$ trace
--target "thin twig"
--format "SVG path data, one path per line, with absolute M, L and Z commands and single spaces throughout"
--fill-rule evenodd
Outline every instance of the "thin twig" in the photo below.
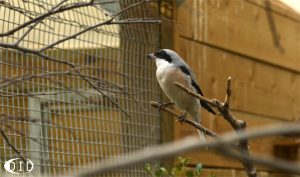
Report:
M 86 28 L 72 35 L 66 37 L 53 43 L 46 46 L 46 47 L 36 50 L 25 48 L 18 45 L 13 44 L 1 43 L 0 41 L 0 46 L 5 48 L 9 48 L 19 50 L 25 53 L 33 54 L 43 58 L 43 59 L 60 63 L 65 64 L 69 66 L 74 69 L 76 68 L 75 64 L 69 62 L 65 60 L 59 60 L 46 55 L 42 53 L 42 52 L 59 44 L 67 40 L 73 39 L 82 34 L 93 29 L 103 25 L 110 25 L 116 17 L 129 10 L 144 3 L 149 2 L 148 0 L 144 0 L 144 1 L 133 4 L 121 10 L 109 19 L 105 21 Z M 45 18 L 54 14 L 63 12 L 64 11 L 73 9 L 81 7 L 93 6 L 94 0 L 87 2 L 80 2 L 69 5 L 62 6 L 39 16 L 34 19 L 19 26 L 5 33 L 0 33 L 0 37 L 3 36 L 10 35 L 19 30 L 33 23 L 35 23 Z M 89 85 L 100 93 L 106 98 L 120 109 L 124 113 L 128 116 L 132 116 L 114 100 L 110 96 L 106 94 L 93 83 L 85 76 L 80 73 L 79 69 L 74 71 L 79 74 L 77 75 L 89 84 Z M 151 19 L 145 23 L 157 23 L 161 22 L 161 20 L 155 20 Z M 131 22 L 134 23 L 144 23 L 143 20 L 147 20 L 145 19 L 141 20 L 133 21 Z M 122 24 L 127 24 L 131 23 L 129 19 L 129 21 L 123 21 Z
M 215 138 L 219 137 L 219 135 L 200 124 L 188 118 L 185 118 L 184 123 L 185 123 L 189 124 L 195 128 L 200 130 L 204 132 L 207 135 Z M 153 107 L 163 110 L 176 117 L 178 117 L 181 115 L 177 113 L 171 109 L 166 107 L 163 107 L 161 103 L 152 101 L 150 103 Z
M 61 39 L 40 49 L 39 52 L 42 52 L 55 46 L 68 40 L 73 39 L 86 32 L 94 29 L 104 25 L 121 24 L 121 23 L 123 24 L 142 23 L 159 23 L 162 21 L 160 20 L 154 19 L 149 20 L 145 19 L 141 20 L 137 20 L 129 21 L 131 20 L 125 21 L 114 22 L 113 20 L 120 15 L 128 10 L 140 5 L 144 4 L 146 2 L 150 2 L 145 0 L 131 5 L 121 10 L 114 15 L 109 19 L 104 21 L 88 27 L 78 32 Z
M 10 125 L 9 125 L 8 121 L 12 120 L 24 122 L 29 122 L 34 123 L 42 121 L 39 119 L 33 119 L 29 117 L 13 116 L 7 115 L 3 113 L 0 113 L 1 120 L 2 124 L 2 126 L 16 133 L 21 136 L 26 138 L 39 144 L 50 149 L 61 150 L 63 150 L 63 148 L 59 148 L 53 147 L 39 140 L 35 137 L 27 136 L 26 133 L 22 132 L 15 128 Z M 70 128 L 58 125 L 48 120 L 41 122 L 44 123 L 50 124 L 55 127 L 58 128 L 64 129 L 70 133 L 72 137 L 74 137 L 73 132 Z M 3 134 L 5 132 L 2 128 Z M 8 138 L 6 137 L 7 139 L 5 140 L 8 140 Z
M 62 12 L 74 9 L 79 8 L 85 7 L 93 5 L 93 2 L 80 2 L 65 6 L 61 6 L 60 8 L 53 10 L 55 11 L 50 11 L 46 13 L 42 14 L 37 17 L 30 20 L 6 32 L 2 33 L 0 33 L 0 37 L 8 36 L 13 34 L 18 31 L 40 20 L 42 20 L 48 17 L 58 13 L 62 13 Z
M 23 157 L 21 153 L 10 141 L 6 135 L 4 131 L 5 130 L 0 129 L 1 136 L 2 136 L 5 141 L 8 145 L 8 146 L 12 148 L 15 153 L 19 156 L 19 159 L 20 157 L 25 164 L 26 164 L 27 160 Z
M 41 22 L 42 22 L 43 19 L 39 19 L 41 20 L 37 20 L 33 25 L 29 26 L 29 28 L 15 43 L 15 45 L 19 45 L 19 44 L 30 32 L 32 30 Z M 49 11 L 49 12 L 53 11 L 61 5 L 67 1 L 69 0 L 62 0 L 61 2 L 52 7 Z
M 54 58 L 51 57 L 41 53 L 38 51 L 31 49 L 23 47 L 22 47 L 18 45 L 13 44 L 5 43 L 0 42 L 0 47 L 12 49 L 15 49 L 23 52 L 26 53 L 32 54 L 40 57 L 46 60 L 55 62 L 67 65 L 73 67 L 75 67 L 75 64 L 69 62 L 65 60 L 61 60 Z
M 129 117 L 131 117 L 130 113 L 127 111 L 122 107 L 114 100 L 110 96 L 106 94 L 93 83 L 85 76 L 82 74 L 81 73 L 79 70 L 75 69 L 75 71 L 78 75 L 81 78 L 85 81 L 93 88 L 101 94 L 106 98 L 112 103 L 116 106 L 124 113 Z
M 45 93 L 24 93 L 14 94 L 10 94 L 4 95 L 6 94 L 0 94 L 0 97 L 12 98 L 13 97 L 29 97 L 40 96 L 53 95 L 57 95 L 65 93 L 70 93 L 70 91 L 63 91 L 59 92 Z
M 59 148 L 53 147 L 47 144 L 48 143 L 41 142 L 41 140 L 37 140 L 39 139 L 34 137 L 28 136 L 24 133 L 12 127 L 11 125 L 7 124 L 4 123 L 4 126 L 8 129 L 14 132 L 23 137 L 28 138 L 28 139 L 37 143 L 41 145 L 50 149 L 60 150 L 64 150 L 63 148 Z
M 190 89 L 184 86 L 184 85 L 177 82 L 174 82 L 174 84 L 186 92 L 195 97 L 201 100 L 202 101 L 204 101 L 213 106 L 217 106 L 216 105 L 214 101 L 207 98 L 199 94 L 198 94 Z

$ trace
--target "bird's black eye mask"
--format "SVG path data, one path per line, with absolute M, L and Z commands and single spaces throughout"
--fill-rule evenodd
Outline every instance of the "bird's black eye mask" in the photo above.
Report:
M 165 50 L 159 50 L 153 54 L 158 58 L 163 59 L 169 62 L 170 64 L 172 61 L 172 59 L 170 55 L 168 54 L 167 53 Z

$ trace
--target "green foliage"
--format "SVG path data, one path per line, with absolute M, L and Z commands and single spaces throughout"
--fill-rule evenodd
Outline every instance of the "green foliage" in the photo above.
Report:
M 188 167 L 188 165 L 190 161 L 190 159 L 186 158 L 178 157 L 178 161 L 172 168 L 168 170 L 168 169 L 162 166 L 158 167 L 159 168 L 154 168 L 154 164 L 152 167 L 149 163 L 146 163 L 144 167 L 145 171 L 153 177 L 200 177 L 201 172 L 202 168 L 202 164 L 200 163 L 197 164 L 194 168 Z M 211 175 L 210 177 L 216 177 L 215 175 Z

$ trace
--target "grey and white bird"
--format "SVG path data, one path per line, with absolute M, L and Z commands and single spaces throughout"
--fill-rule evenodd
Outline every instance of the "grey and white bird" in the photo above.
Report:
M 171 102 L 175 103 L 179 108 L 185 111 L 192 117 L 194 121 L 200 123 L 201 119 L 200 114 L 201 107 L 205 108 L 208 111 L 213 114 L 216 114 L 212 108 L 205 102 L 201 101 L 187 93 L 182 90 L 175 85 L 174 82 L 180 83 L 199 94 L 203 95 L 203 94 L 196 80 L 194 73 L 189 66 L 176 52 L 169 49 L 161 49 L 153 53 L 148 55 L 148 58 L 154 60 L 157 67 L 156 71 L 156 75 L 159 85 Z M 206 138 L 203 132 L 198 130 L 199 135 L 201 141 L 206 141 Z

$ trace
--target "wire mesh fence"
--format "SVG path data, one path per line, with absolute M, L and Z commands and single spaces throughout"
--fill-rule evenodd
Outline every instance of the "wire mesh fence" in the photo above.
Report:
M 6 142 L 4 137 L 0 137 L 0 150 L 1 174 L 6 174 L 3 165 L 7 160 L 18 157 L 12 146 L 14 146 L 20 152 L 22 156 L 33 161 L 35 169 L 29 174 L 38 176 L 44 174 L 53 176 L 57 175 L 74 173 L 77 169 L 84 168 L 91 162 L 105 158 L 116 158 L 120 154 L 158 143 L 160 139 L 160 123 L 159 114 L 149 106 L 149 100 L 159 100 L 160 94 L 154 75 L 154 67 L 152 62 L 147 61 L 145 55 L 156 49 L 159 44 L 159 26 L 151 24 L 132 24 L 123 26 L 115 25 L 104 25 L 42 52 L 47 56 L 59 60 L 59 62 L 11 49 L 0 48 L 0 76 L 1 131 L 5 133 L 12 147 Z M 123 0 L 103 3 L 96 7 L 92 6 L 84 7 L 55 14 L 43 20 L 33 27 L 29 26 L 11 35 L 0 38 L 1 43 L 14 43 L 20 39 L 27 30 L 32 27 L 32 29 L 19 44 L 22 48 L 33 49 L 41 49 L 56 41 L 109 18 L 107 14 L 114 13 L 136 1 Z M 3 33 L 20 25 L 33 18 L 45 13 L 59 2 L 58 0 L 46 1 L 35 0 L 21 1 L 1 1 L 0 8 L 0 32 Z M 123 14 L 118 18 L 147 17 L 158 17 L 158 3 L 154 2 L 146 6 L 137 7 Z M 133 167 L 112 173 L 109 176 L 146 176 L 145 172 L 139 167 Z M 66 4 L 81 3 L 77 1 L 67 1 Z M 76 67 L 71 67 L 67 63 L 71 63 Z

